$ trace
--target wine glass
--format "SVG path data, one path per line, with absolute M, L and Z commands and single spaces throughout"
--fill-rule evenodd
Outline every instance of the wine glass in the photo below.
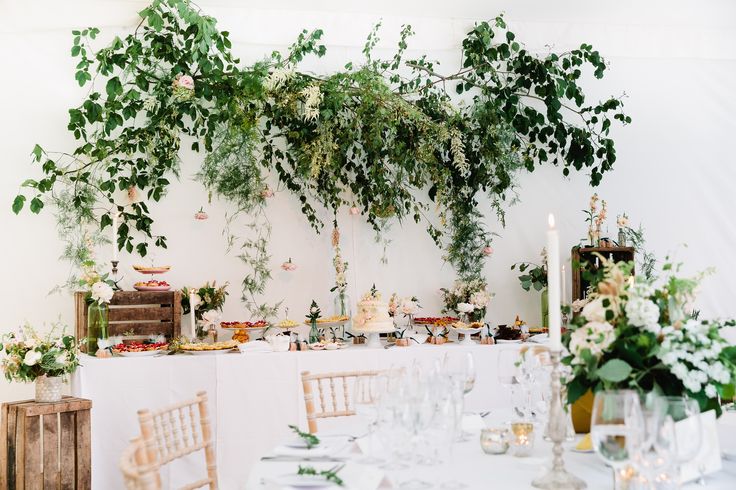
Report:
M 464 357 L 464 367 L 463 371 L 464 375 L 464 390 L 463 394 L 466 395 L 472 391 L 475 385 L 476 379 L 476 375 L 474 358 L 472 354 L 468 352 Z
M 681 465 L 690 461 L 698 455 L 702 442 L 702 431 L 700 415 L 700 409 L 697 400 L 681 396 L 668 396 L 664 398 L 667 404 L 667 414 L 671 417 L 675 424 L 675 433 L 677 450 L 675 454 L 675 458 L 678 464 L 679 469 Z M 699 468 L 701 481 L 703 478 L 702 469 Z
M 381 392 L 380 388 L 382 384 L 379 378 L 386 378 L 381 376 L 360 376 L 356 378 L 355 385 L 354 404 L 356 414 L 367 419 L 368 427 L 368 454 L 359 461 L 365 464 L 381 464 L 383 460 L 374 456 L 373 445 L 374 429 L 378 416 L 378 404 L 380 400 Z
M 591 418 L 591 437 L 593 448 L 600 458 L 614 469 L 614 489 L 626 488 L 622 478 L 622 471 L 631 461 L 632 454 L 639 445 L 639 435 L 643 428 L 643 423 L 639 398 L 635 392 L 630 390 L 616 390 L 612 391 L 599 391 L 595 396 Z
M 667 412 L 667 401 L 662 397 L 651 393 L 640 398 L 643 426 L 641 441 L 634 455 L 634 464 L 638 472 L 642 487 L 649 488 L 665 488 L 669 485 L 674 485 L 677 479 L 673 474 L 674 458 L 677 451 L 674 422 Z

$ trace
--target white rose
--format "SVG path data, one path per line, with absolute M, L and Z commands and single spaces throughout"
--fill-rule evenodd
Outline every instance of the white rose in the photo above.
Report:
M 475 310 L 475 306 L 473 304 L 465 303 L 458 303 L 456 307 L 456 311 L 460 313 L 469 313 Z
M 418 309 L 417 303 L 413 301 L 409 298 L 406 298 L 402 300 L 401 306 L 401 310 L 403 314 L 408 315 L 412 315 L 416 313 Z
M 318 312 L 318 308 L 316 307 L 311 307 L 310 309 L 310 313 L 312 314 L 316 314 Z
M 92 285 L 91 292 L 92 299 L 100 304 L 105 303 L 109 303 L 113 296 L 114 292 L 112 288 L 107 284 L 103 282 L 99 281 Z
M 603 305 L 601 298 L 596 298 L 585 305 L 582 310 L 582 315 L 590 322 L 606 322 L 606 309 Z
M 25 357 L 24 355 L 23 363 L 28 366 L 32 366 L 36 365 L 41 358 L 43 354 L 34 350 L 29 350 L 31 351 L 26 352 Z

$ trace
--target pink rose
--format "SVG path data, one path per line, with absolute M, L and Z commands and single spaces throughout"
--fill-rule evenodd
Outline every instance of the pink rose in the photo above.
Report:
M 265 198 L 264 199 L 273 197 L 274 196 L 274 192 L 268 187 L 266 187 L 261 193 L 261 197 Z
M 197 212 L 196 212 L 194 216 L 195 220 L 206 220 L 208 219 L 208 215 L 206 212 L 205 213 L 201 207 L 200 210 Z
M 178 85 L 183 88 L 191 90 L 195 89 L 194 88 L 194 81 L 192 77 L 188 75 L 181 75 L 178 79 Z
M 290 272 L 296 270 L 298 266 L 294 263 L 292 261 L 290 257 L 289 260 L 283 263 L 282 262 L 281 268 L 285 271 Z
M 354 216 L 360 214 L 360 209 L 354 206 L 350 208 L 349 213 L 349 214 Z
M 485 256 L 489 256 L 493 254 L 493 249 L 491 246 L 487 246 L 482 249 L 482 254 Z

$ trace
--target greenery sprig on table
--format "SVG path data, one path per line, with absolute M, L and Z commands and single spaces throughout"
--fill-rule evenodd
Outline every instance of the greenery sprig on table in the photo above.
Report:
M 344 486 L 344 481 L 336 473 L 342 468 L 338 466 L 328 470 L 318 470 L 313 467 L 309 466 L 305 466 L 299 465 L 297 473 L 298 475 L 302 475 L 319 476 L 324 477 L 328 481 L 330 481 L 339 486 Z
M 146 256 L 150 246 L 167 247 L 166 237 L 156 232 L 149 205 L 162 200 L 179 172 L 179 151 L 184 135 L 194 151 L 206 152 L 200 178 L 208 190 L 235 203 L 238 212 L 255 213 L 273 193 L 266 181 L 279 180 L 278 188 L 296 196 L 307 220 L 317 232 L 323 227 L 318 210 L 325 207 L 334 214 L 342 205 L 355 205 L 377 231 L 390 219 L 426 221 L 428 231 L 463 280 L 478 280 L 490 236 L 477 205 L 485 194 L 502 223 L 518 170 L 532 171 L 542 163 L 560 166 L 565 176 L 572 170 L 589 172 L 591 185 L 597 185 L 616 160 L 615 145 L 609 134 L 613 122 L 628 123 L 620 97 L 589 104 L 579 83 L 586 68 L 600 79 L 607 68 L 602 56 L 587 43 L 562 54 L 534 55 L 521 44 L 502 17 L 477 24 L 462 42 L 462 68 L 451 74 L 440 74 L 437 63 L 424 56 L 407 60 L 405 54 L 412 27 L 404 26 L 395 56 L 384 60 L 372 57 L 378 38 L 378 25 L 369 35 L 363 51 L 366 59 L 333 74 L 319 75 L 299 71 L 299 64 L 307 55 L 324 56 L 323 30 L 303 31 L 289 49 L 246 67 L 232 54 L 229 34 L 216 29 L 216 21 L 187 0 L 156 0 L 140 12 L 141 21 L 134 32 L 95 51 L 92 46 L 100 30 L 93 28 L 73 31 L 72 56 L 78 60 L 76 78 L 80 86 L 90 86 L 85 102 L 69 111 L 69 128 L 79 145 L 71 152 L 51 152 L 36 144 L 31 154 L 44 175 L 25 181 L 11 208 L 18 214 L 27 202 L 35 214 L 47 204 L 55 204 L 60 216 L 72 216 L 103 229 L 112 224 L 112 213 L 120 213 L 117 247 Z M 261 292 L 269 275 L 257 269 L 244 282 L 244 297 Z M 248 267 L 267 268 L 267 256 L 245 256 Z M 432 218 L 422 195 L 426 188 L 438 216 Z M 465 105 L 453 105 L 453 93 L 467 93 Z
M 318 437 L 313 434 L 307 432 L 303 432 L 295 425 L 289 425 L 288 427 L 294 431 L 301 439 L 303 439 L 306 445 L 307 449 L 310 449 L 319 445 L 320 441 Z

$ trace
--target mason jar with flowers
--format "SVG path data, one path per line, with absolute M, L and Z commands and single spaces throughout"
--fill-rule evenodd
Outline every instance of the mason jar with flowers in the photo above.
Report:
M 61 398 L 62 384 L 65 376 L 74 372 L 79 365 L 79 344 L 74 336 L 64 334 L 63 328 L 61 335 L 57 334 L 58 327 L 54 327 L 46 336 L 39 336 L 31 326 L 27 325 L 15 331 L 4 335 L 0 343 L 0 355 L 2 369 L 7 381 L 35 382 L 35 401 L 40 402 L 58 402 Z
M 561 361 L 572 369 L 567 384 L 568 402 L 573 403 L 573 421 L 578 431 L 587 431 L 591 419 L 575 415 L 585 411 L 582 400 L 593 400 L 589 393 L 604 389 L 631 389 L 643 393 L 653 392 L 673 396 L 687 396 L 698 401 L 702 411 L 713 409 L 720 415 L 721 411 L 719 399 L 733 399 L 736 376 L 736 346 L 730 346 L 720 333 L 722 326 L 736 326 L 734 320 L 722 321 L 698 320 L 692 309 L 696 290 L 704 274 L 693 277 L 677 277 L 678 267 L 668 263 L 664 267 L 666 276 L 661 284 L 645 278 L 632 276 L 633 263 L 613 263 L 600 255 L 603 271 L 593 281 L 588 300 L 563 337 L 563 342 L 569 353 Z

